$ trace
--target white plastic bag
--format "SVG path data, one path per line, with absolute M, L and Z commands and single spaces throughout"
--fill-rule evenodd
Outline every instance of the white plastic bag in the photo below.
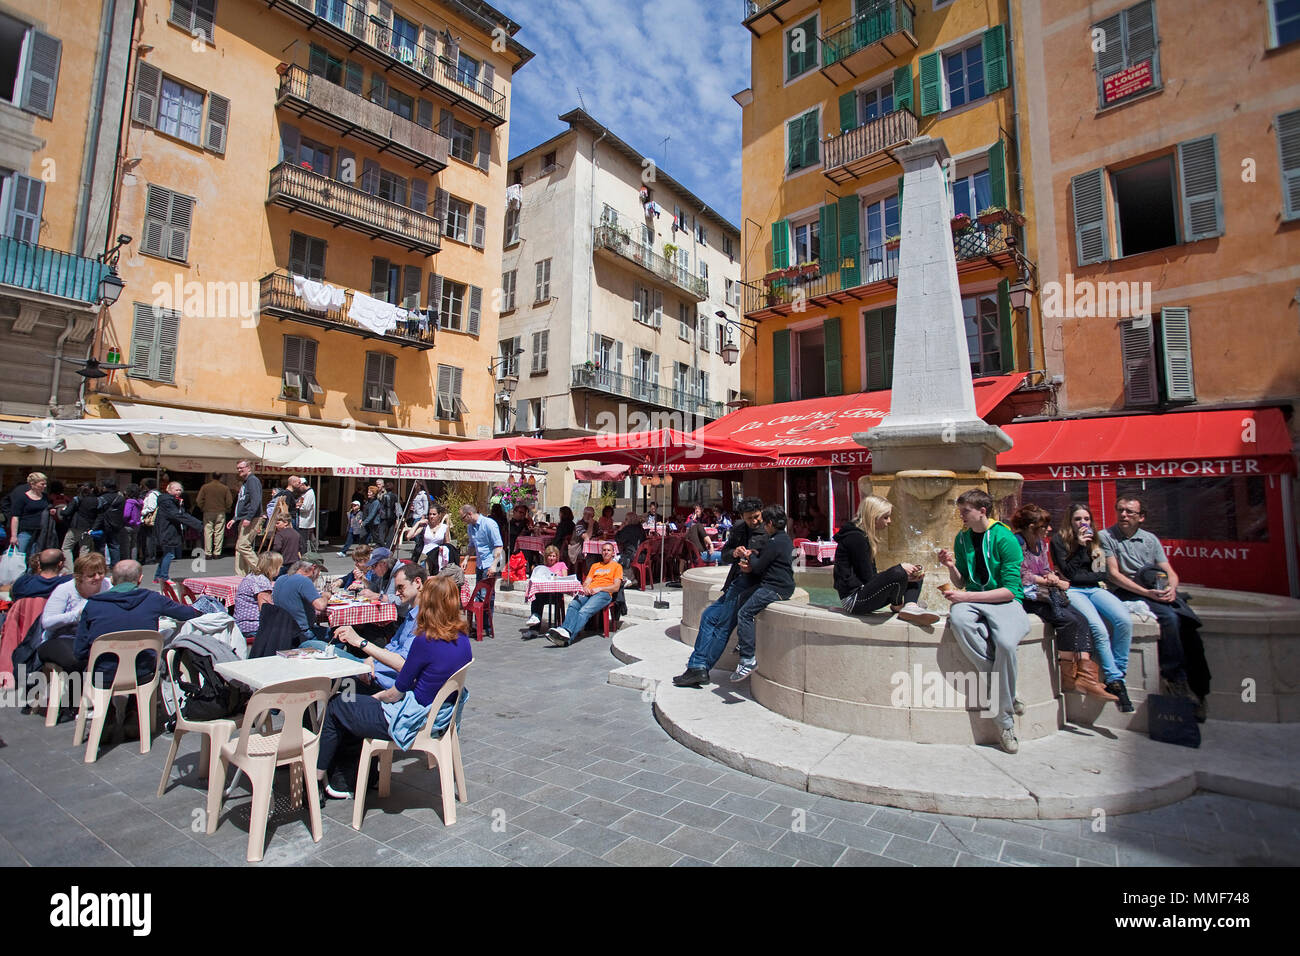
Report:
M 8 587 L 27 571 L 26 560 L 22 551 L 16 546 L 11 546 L 0 560 L 0 587 Z

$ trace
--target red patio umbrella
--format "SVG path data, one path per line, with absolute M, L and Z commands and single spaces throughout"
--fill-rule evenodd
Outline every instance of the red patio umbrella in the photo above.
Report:
M 461 442 L 451 442 L 420 448 L 397 451 L 397 464 L 416 464 L 424 462 L 474 461 L 487 461 L 496 459 L 517 463 L 523 460 L 513 455 L 512 450 L 519 443 L 537 441 L 523 436 L 508 437 Z

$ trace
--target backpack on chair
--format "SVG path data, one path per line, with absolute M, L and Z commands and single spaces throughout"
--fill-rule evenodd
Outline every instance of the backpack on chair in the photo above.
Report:
M 216 672 L 214 659 L 209 655 L 187 648 L 180 648 L 171 658 L 171 680 L 179 693 L 181 714 L 188 720 L 202 721 L 213 720 L 236 715 L 245 708 L 249 695 L 237 685 L 227 681 Z

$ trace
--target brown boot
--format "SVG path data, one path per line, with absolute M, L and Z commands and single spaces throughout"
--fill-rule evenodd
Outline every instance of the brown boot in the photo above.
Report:
M 1107 701 L 1117 701 L 1119 697 L 1108 692 L 1100 679 L 1100 672 L 1097 663 L 1091 659 L 1076 658 L 1075 663 L 1076 667 L 1075 684 L 1078 691 L 1090 696 Z
M 1061 693 L 1068 693 L 1078 692 L 1076 685 L 1076 669 L 1077 659 L 1071 659 L 1059 658 L 1058 663 L 1060 674 Z

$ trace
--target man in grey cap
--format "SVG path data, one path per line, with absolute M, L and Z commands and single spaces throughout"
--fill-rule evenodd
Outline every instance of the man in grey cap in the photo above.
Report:
M 390 549 L 383 547 L 374 548 L 366 568 L 372 572 L 379 583 L 378 590 L 364 589 L 360 596 L 362 600 L 381 600 L 387 603 L 400 603 L 400 599 L 396 596 L 392 570 L 395 563 Z

